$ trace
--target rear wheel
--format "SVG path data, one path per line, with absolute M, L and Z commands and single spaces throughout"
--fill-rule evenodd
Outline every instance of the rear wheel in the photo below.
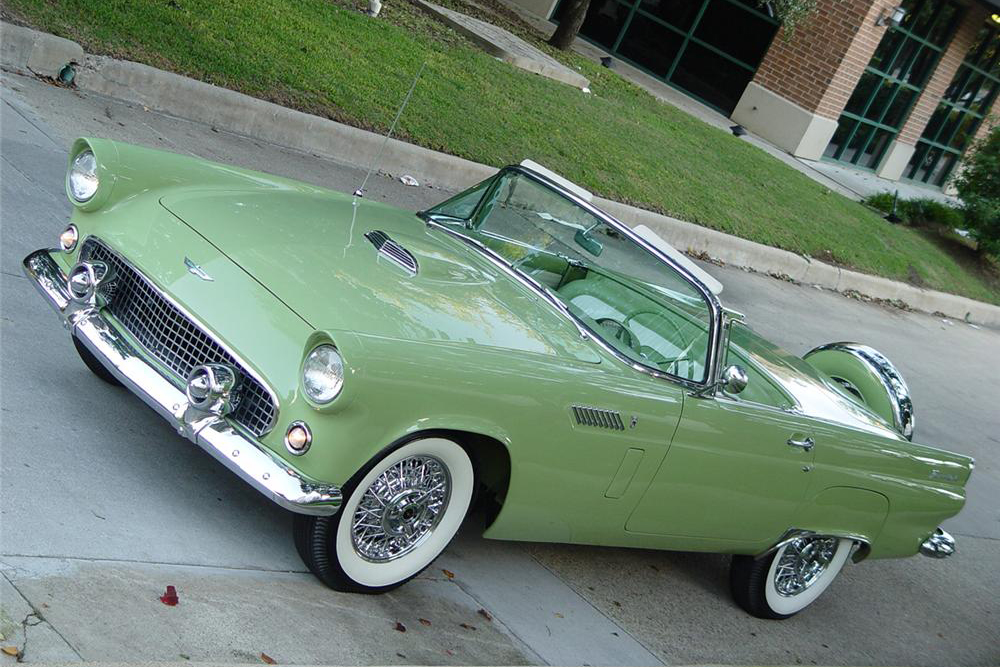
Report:
M 805 536 L 791 541 L 770 555 L 759 559 L 749 556 L 734 556 L 730 573 L 731 590 L 737 604 L 749 613 L 760 618 L 773 619 L 785 619 L 799 612 L 816 600 L 837 576 L 850 554 L 853 541 L 849 539 L 821 536 Z
M 475 479 L 472 463 L 464 449 L 454 442 L 441 438 L 427 438 L 408 443 L 389 453 L 370 467 L 360 480 L 344 489 L 345 501 L 338 514 L 328 517 L 296 515 L 293 528 L 296 548 L 311 571 L 332 589 L 349 592 L 378 593 L 398 587 L 421 572 L 447 547 L 465 517 L 471 502 Z
M 121 382 L 101 363 L 85 345 L 81 342 L 77 336 L 73 335 L 72 338 L 73 343 L 81 359 L 88 368 L 98 377 L 102 380 L 114 386 L 123 386 Z

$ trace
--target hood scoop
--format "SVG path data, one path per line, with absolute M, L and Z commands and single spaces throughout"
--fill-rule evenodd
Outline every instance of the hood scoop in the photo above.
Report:
M 418 274 L 418 264 L 414 256 L 405 248 L 381 230 L 373 230 L 368 232 L 363 236 L 376 248 L 379 254 L 399 266 L 412 275 Z

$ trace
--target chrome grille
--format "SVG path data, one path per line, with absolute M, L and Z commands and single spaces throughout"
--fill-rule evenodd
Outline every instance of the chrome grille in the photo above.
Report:
M 416 260 L 411 253 L 381 230 L 373 230 L 365 234 L 365 238 L 375 246 L 379 253 L 408 271 L 414 274 L 418 273 L 418 265 Z
M 618 411 L 579 406 L 573 405 L 572 410 L 577 423 L 582 425 L 600 428 L 605 428 L 615 430 L 624 430 L 624 424 Z
M 158 289 L 108 247 L 93 239 L 88 239 L 83 248 L 81 256 L 85 259 L 100 260 L 112 266 L 118 278 L 108 309 L 117 320 L 153 357 L 176 374 L 176 378 L 183 383 L 195 366 L 208 363 L 227 363 L 240 371 L 241 381 L 231 418 L 256 436 L 260 436 L 269 431 L 276 417 L 277 408 L 269 392 L 230 354 L 201 328 L 164 297 Z

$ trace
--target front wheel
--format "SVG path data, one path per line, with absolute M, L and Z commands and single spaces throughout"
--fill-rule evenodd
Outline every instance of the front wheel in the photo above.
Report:
M 81 342 L 76 335 L 71 336 L 74 346 L 78 353 L 81 359 L 91 372 L 105 382 L 111 385 L 121 387 L 122 383 L 97 359 L 91 351 Z
M 738 605 L 754 616 L 767 619 L 785 619 L 797 613 L 816 600 L 837 576 L 851 552 L 853 541 L 849 539 L 823 536 L 804 536 L 791 541 L 767 557 L 757 559 L 751 556 L 734 556 L 730 572 L 730 583 L 733 596 Z
M 463 448 L 454 442 L 440 438 L 426 438 L 405 444 L 377 461 L 359 481 L 343 489 L 346 500 L 338 513 L 329 517 L 295 515 L 294 536 L 297 550 L 310 570 L 332 589 L 346 592 L 379 593 L 398 587 L 421 572 L 447 547 L 464 519 L 471 501 L 475 478 L 471 460 Z

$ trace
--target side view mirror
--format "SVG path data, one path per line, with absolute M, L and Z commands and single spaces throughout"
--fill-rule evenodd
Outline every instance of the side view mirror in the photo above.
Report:
M 719 385 L 726 393 L 733 394 L 738 394 L 744 390 L 748 384 L 749 378 L 745 369 L 739 365 L 731 365 L 724 369 L 721 376 Z
M 596 257 L 600 256 L 603 250 L 603 244 L 591 236 L 586 230 L 578 229 L 574 235 L 574 241 L 590 254 Z
M 733 395 L 740 393 L 745 389 L 749 382 L 749 378 L 745 369 L 739 365 L 730 365 L 723 370 L 717 382 L 705 386 L 690 395 L 703 398 L 714 394 L 717 390 L 721 389 L 728 394 Z

